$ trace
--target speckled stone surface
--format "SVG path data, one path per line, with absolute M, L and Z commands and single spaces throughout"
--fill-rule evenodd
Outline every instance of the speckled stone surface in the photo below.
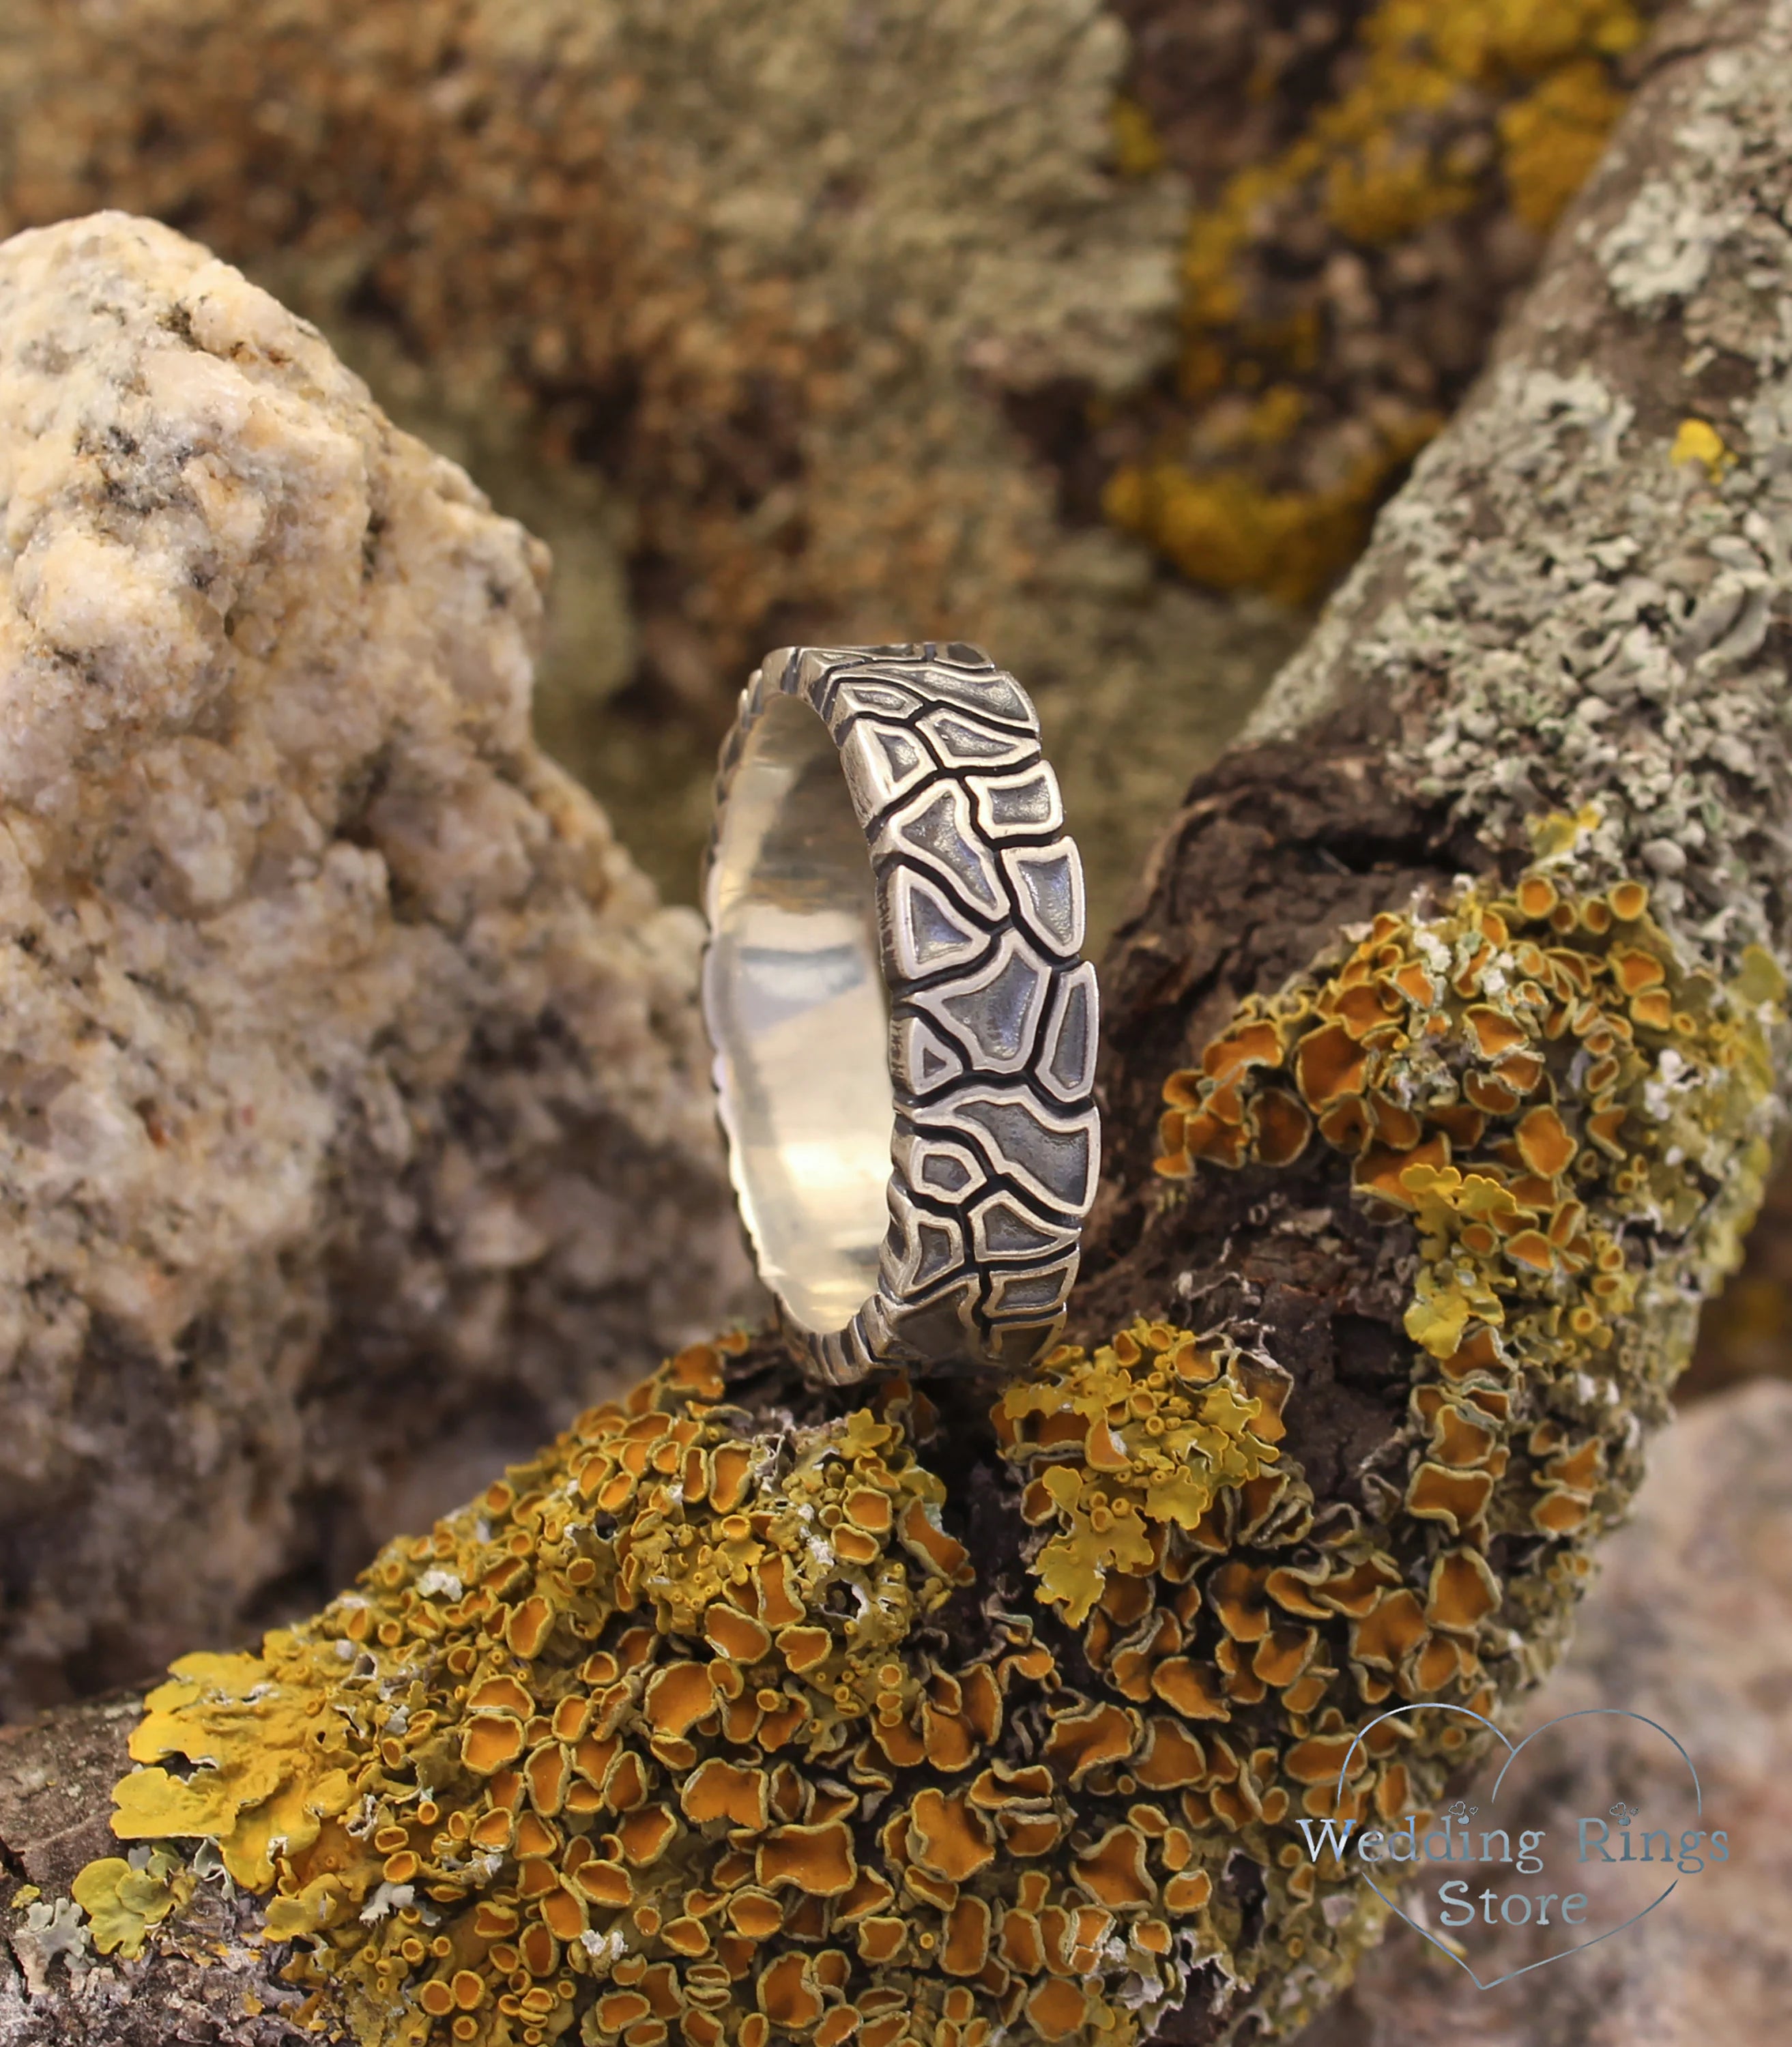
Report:
M 592 803 L 533 746 L 528 718 L 547 555 L 449 464 L 391 427 L 313 329 L 165 227 L 108 215 L 18 236 L 0 251 L 0 1697 L 17 1702 L 141 1674 L 194 1641 L 229 1642 L 335 1577 L 378 1533 L 428 1516 L 510 1449 L 722 1310 L 745 1268 L 723 1190 L 691 998 L 699 928 L 692 912 L 662 910 Z

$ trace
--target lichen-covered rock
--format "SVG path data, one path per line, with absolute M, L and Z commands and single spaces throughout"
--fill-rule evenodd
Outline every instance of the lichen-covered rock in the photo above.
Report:
M 234 1637 L 294 1574 L 336 1574 L 344 1553 L 457 1490 L 462 1461 L 522 1442 L 664 1337 L 714 1317 L 743 1271 L 722 1190 L 691 1004 L 697 929 L 690 912 L 661 911 L 593 806 L 531 743 L 528 698 L 547 558 L 452 466 L 391 428 L 312 327 L 167 228 L 110 215 L 17 236 L 0 253 L 0 1180 L 7 1221 L 0 1326 L 0 1528 L 6 1688 L 14 1700 L 140 1672 L 176 1645 Z
M 1123 111 L 1138 161 L 1169 161 L 1192 176 L 1196 193 L 1182 256 L 1182 339 L 1176 372 L 1102 428 L 1106 512 L 1205 585 L 1266 589 L 1299 602 L 1318 594 L 1360 551 L 1374 511 L 1405 463 L 1438 430 L 1480 367 L 1503 306 L 1532 276 L 1550 228 L 1593 168 L 1636 77 L 1658 0 L 1326 0 L 1298 10 L 1182 0 L 1114 0 L 1136 36 Z

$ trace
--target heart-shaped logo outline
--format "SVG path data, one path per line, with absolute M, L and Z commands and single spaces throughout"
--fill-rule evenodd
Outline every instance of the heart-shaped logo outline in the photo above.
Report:
M 1562 1714 L 1542 1724 L 1515 1746 L 1494 1722 L 1470 1708 L 1446 1701 L 1406 1705 L 1380 1714 L 1357 1733 L 1341 1765 L 1336 1796 L 1341 1805 L 1351 1763 L 1367 1734 L 1382 1722 L 1415 1712 L 1446 1711 L 1458 1713 L 1480 1722 L 1509 1751 L 1488 1794 L 1490 1804 L 1496 1801 L 1505 1776 L 1526 1746 L 1550 1729 L 1577 1718 L 1598 1716 L 1631 1719 L 1654 1729 L 1670 1743 L 1686 1765 L 1694 1790 L 1696 1817 L 1703 1817 L 1702 1789 L 1693 1761 L 1676 1736 L 1658 1723 L 1624 1708 L 1593 1707 Z M 1485 1990 L 1600 1943 L 1651 1913 L 1678 1886 L 1678 1876 L 1651 1903 L 1605 1932 L 1484 1983 L 1468 1961 L 1399 1907 L 1363 1869 L 1363 1879 L 1391 1911 L 1464 1969 L 1479 1988 Z

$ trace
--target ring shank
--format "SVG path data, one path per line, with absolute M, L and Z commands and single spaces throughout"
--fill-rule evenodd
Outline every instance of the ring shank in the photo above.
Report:
M 710 934 L 703 969 L 703 1004 L 737 1205 L 792 1345 L 815 1378 L 847 1383 L 878 1368 L 1015 1368 L 1040 1353 L 1060 1330 L 1100 1166 L 1100 1124 L 1093 1093 L 1098 991 L 1084 961 L 1082 873 L 1031 706 L 1013 679 L 975 648 L 956 644 L 780 649 L 752 676 L 722 753 L 704 894 Z
M 888 1067 L 888 999 L 878 955 L 875 899 L 865 845 L 826 726 L 799 698 L 773 698 L 749 733 L 718 831 L 714 869 L 712 941 L 705 961 L 705 1001 L 716 1033 L 720 1097 L 733 1152 L 741 1208 L 764 1278 L 800 1327 L 819 1334 L 840 1330 L 877 1285 L 880 1248 L 886 1232 L 894 1103 Z

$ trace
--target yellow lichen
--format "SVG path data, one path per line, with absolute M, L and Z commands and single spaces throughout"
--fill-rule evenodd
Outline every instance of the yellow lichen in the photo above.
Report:
M 1547 233 L 1590 173 L 1624 103 L 1604 64 L 1593 57 L 1566 62 L 1528 94 L 1502 110 L 1499 120 L 1505 176 L 1514 210 L 1520 219 L 1538 233 Z
M 1167 1527 L 1197 1528 L 1223 1489 L 1242 1486 L 1275 1461 L 1287 1381 L 1243 1359 L 1231 1345 L 1204 1350 L 1190 1333 L 1142 1323 L 1090 1356 L 1079 1348 L 1063 1347 L 997 1402 L 994 1418 L 1004 1455 L 1031 1476 L 1020 1510 L 1028 1523 L 1053 1527 L 1035 1562 L 1042 1599 L 1062 1608 L 1066 1621 L 1081 1626 L 1101 1594 L 1109 1572 L 1146 1577 L 1161 1563 Z
M 287 1979 L 335 1995 L 363 2047 L 534 2047 L 576 2026 L 582 2041 L 657 2047 L 675 2025 L 688 2047 L 765 2047 L 768 2026 L 839 2043 L 977 2047 L 999 2026 L 1047 2025 L 1054 2039 L 1129 2040 L 1093 1987 L 1103 1961 L 1170 1998 L 1182 1979 L 1159 1893 L 1190 1919 L 1213 1891 L 1185 1829 L 1163 1859 L 1164 1821 L 1140 1829 L 1129 1757 L 1171 1755 L 1167 1712 L 1151 1723 L 1073 1689 L 1025 1614 L 992 1613 L 982 1655 L 954 1666 L 940 1617 L 976 1586 L 966 1550 L 944 1524 L 945 1488 L 915 1454 L 935 1425 L 925 1401 L 897 1379 L 837 1419 L 762 1432 L 726 1399 L 724 1349 L 695 1346 L 621 1402 L 603 1405 L 426 1538 L 390 1544 L 350 1592 L 305 1626 L 270 1633 L 257 1654 L 188 1657 L 147 1702 L 113 1824 L 123 1836 L 212 1838 L 231 1876 L 265 1897 L 268 1933 L 295 1945 Z M 1039 1561 L 1043 1597 L 1059 1601 L 1060 1555 L 1087 1528 L 1076 1600 L 1186 1541 L 1271 1461 L 1285 1379 L 1179 1331 L 1141 1325 L 1095 1353 L 1062 1349 L 1004 1395 L 1004 1442 L 1018 1474 L 1046 1457 L 1046 1480 L 1081 1488 Z M 1129 1515 L 1153 1532 L 1141 1556 L 1104 1538 L 1101 1523 Z M 1012 1724 L 1035 1728 L 1039 1760 L 1024 1766 L 1002 1739 Z
M 1287 603 L 1306 603 L 1359 551 L 1388 482 L 1442 424 L 1441 416 L 1426 412 L 1383 440 L 1336 484 L 1314 491 L 1268 488 L 1248 469 L 1221 466 L 1194 469 L 1173 460 L 1117 470 L 1104 489 L 1104 511 L 1117 526 L 1147 536 L 1190 578 L 1216 589 L 1256 588 Z
M 1689 416 L 1680 423 L 1670 450 L 1670 462 L 1678 466 L 1694 462 L 1703 466 L 1710 478 L 1716 480 L 1736 459 L 1717 430 L 1705 420 Z
M 1397 376 L 1372 395 L 1357 390 L 1351 324 L 1373 314 L 1341 315 L 1334 299 L 1340 270 L 1363 273 L 1364 264 L 1407 249 L 1424 265 L 1423 238 L 1434 222 L 1503 205 L 1530 230 L 1546 233 L 1590 170 L 1624 103 L 1615 65 L 1641 41 L 1649 0 L 1379 0 L 1364 14 L 1346 85 L 1272 161 L 1245 164 L 1190 219 L 1185 249 L 1180 408 L 1158 425 L 1153 452 L 1123 464 L 1109 480 L 1103 506 L 1113 523 L 1144 537 L 1193 578 L 1220 588 L 1256 587 L 1295 603 L 1315 596 L 1361 548 L 1375 506 L 1405 463 L 1441 424 L 1446 409 Z M 1265 391 L 1282 391 L 1279 433 L 1256 431 L 1256 404 Z
M 179 1856 L 164 1846 L 151 1849 L 135 1851 L 130 1859 L 108 1856 L 88 1864 L 76 1875 L 71 1890 L 75 1901 L 88 1916 L 94 1945 L 102 1953 L 118 1952 L 128 1960 L 139 1956 L 149 1930 L 171 1916 L 192 1894 L 193 1879 Z
M 1137 102 L 1123 95 L 1116 99 L 1112 111 L 1117 168 L 1124 177 L 1144 177 L 1159 169 L 1164 160 L 1163 149 L 1148 113 Z

